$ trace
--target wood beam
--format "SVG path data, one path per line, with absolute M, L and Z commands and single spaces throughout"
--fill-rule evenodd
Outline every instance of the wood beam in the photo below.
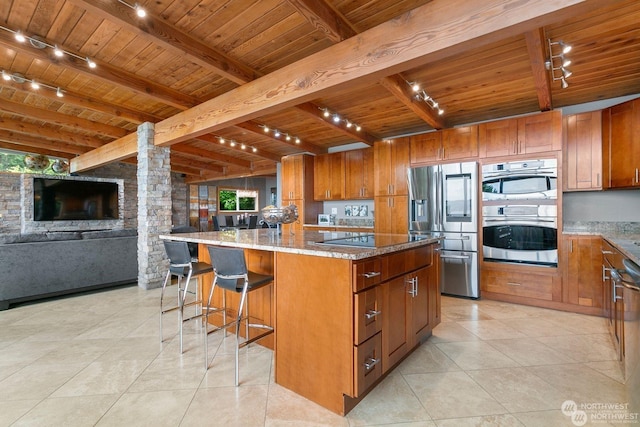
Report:
M 554 2 L 510 0 L 487 0 L 483 2 L 469 2 L 465 0 L 434 0 L 422 6 L 333 46 L 287 66 L 156 124 L 155 129 L 155 145 L 168 146 L 298 104 L 306 102 L 335 90 L 352 85 L 357 80 L 367 83 L 434 61 L 528 31 L 546 24 L 563 20 L 575 14 L 612 3 L 608 0 L 559 0 Z M 77 163 L 80 169 L 95 167 L 110 161 L 109 156 L 95 156 Z
M 444 128 L 444 124 L 441 118 L 433 109 L 423 102 L 416 101 L 414 94 L 409 86 L 401 75 L 397 74 L 381 79 L 379 83 L 419 117 L 435 129 L 440 129 Z
M 171 147 L 171 151 L 207 159 L 220 163 L 231 164 L 242 167 L 249 168 L 251 167 L 251 162 L 246 160 L 241 159 L 202 149 L 186 144 L 176 144 Z
M 253 80 L 260 75 L 249 67 L 233 59 L 220 51 L 210 47 L 160 18 L 155 16 L 147 11 L 147 16 L 143 19 L 136 18 L 133 10 L 113 0 L 68 0 L 73 4 L 95 15 L 112 22 L 116 22 L 134 33 L 148 36 L 151 41 L 160 45 L 167 49 L 187 56 L 189 60 L 217 74 L 238 84 L 243 84 Z
M 131 91 L 167 105 L 170 105 L 180 110 L 185 110 L 199 104 L 201 100 L 172 89 L 157 84 L 149 80 L 141 78 L 135 75 L 116 68 L 107 63 L 95 60 L 97 67 L 93 69 L 89 68 L 84 60 L 67 55 L 60 59 L 49 55 L 47 51 L 28 47 L 29 43 L 22 44 L 16 43 L 9 33 L 5 31 L 0 31 L 0 44 L 11 50 L 20 52 L 41 61 L 72 69 L 77 72 L 90 78 L 99 80 L 110 85 L 119 85 Z M 70 50 L 58 44 L 61 49 Z
M 63 130 L 52 128 L 48 125 L 42 126 L 19 120 L 2 117 L 0 117 L 0 129 L 4 129 L 34 136 L 55 140 L 66 141 L 64 142 L 82 147 L 99 148 L 108 142 L 90 136 L 69 132 Z
M 525 32 L 525 37 L 532 70 L 532 74 L 539 105 L 540 111 L 547 111 L 552 109 L 552 100 L 549 71 L 545 68 L 545 62 L 547 58 L 547 54 L 546 50 L 547 42 L 545 37 L 543 27 L 537 29 Z
M 298 144 L 293 140 L 288 142 L 285 140 L 278 138 L 276 138 L 269 133 L 265 133 L 261 125 L 254 121 L 241 122 L 235 126 L 244 129 L 276 142 L 286 144 L 297 149 L 301 152 L 307 151 L 314 154 L 319 154 L 326 153 L 327 149 L 306 141 L 302 141 Z
M 171 163 L 173 164 L 195 168 L 201 171 L 207 171 L 219 173 L 223 173 L 225 171 L 225 167 L 216 165 L 209 162 L 201 161 L 196 161 L 191 158 L 180 155 L 176 153 L 171 153 Z
M 137 133 L 133 133 L 124 137 L 95 149 L 85 154 L 70 160 L 70 172 L 80 172 L 95 168 L 108 163 L 132 157 L 137 155 Z
M 291 5 L 314 26 L 316 30 L 322 33 L 329 39 L 336 43 L 338 43 L 355 35 L 358 33 L 348 20 L 334 9 L 324 0 L 288 0 Z
M 320 107 L 311 102 L 307 102 L 296 106 L 296 107 L 318 122 L 322 123 L 351 137 L 356 141 L 360 141 L 369 145 L 372 146 L 375 141 L 380 139 L 368 133 L 362 129 L 358 131 L 353 127 L 347 128 L 345 123 L 341 122 L 337 124 L 330 120 L 326 120 Z
M 197 179 L 186 179 L 185 182 L 189 184 L 194 184 L 199 183 L 226 179 L 241 178 L 256 176 L 272 175 L 276 175 L 277 169 L 275 165 L 271 166 L 267 166 L 258 168 L 247 172 L 228 172 L 223 175 L 203 174 Z
M 88 147 L 83 147 L 66 143 L 61 141 L 54 141 L 22 134 L 12 131 L 0 129 L 0 140 L 5 141 L 14 145 L 23 147 L 20 151 L 30 152 L 31 147 L 47 150 L 53 150 L 60 153 L 64 153 L 68 155 L 67 157 L 72 157 L 75 155 L 84 154 L 92 149 Z
M 7 100 L 3 100 L 0 109 L 5 112 L 9 112 L 34 119 L 56 124 L 65 127 L 81 131 L 85 131 L 89 130 L 117 138 L 125 136 L 131 132 L 125 129 L 85 119 L 44 109 L 39 108 L 33 105 L 28 105 Z
M 17 144 L 10 142 L 6 142 L 0 139 L 0 148 L 14 151 L 19 152 L 39 154 L 43 154 L 49 156 L 65 158 L 69 158 L 68 153 L 63 151 L 58 151 L 54 148 L 42 148 L 33 146 L 25 150 L 25 146 Z

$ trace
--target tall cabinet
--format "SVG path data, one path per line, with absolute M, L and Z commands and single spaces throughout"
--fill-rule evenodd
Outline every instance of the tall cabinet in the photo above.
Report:
M 408 232 L 408 193 L 407 170 L 409 166 L 409 138 L 397 138 L 383 141 L 375 141 L 374 146 L 374 162 L 376 169 L 374 180 L 375 195 L 374 200 L 375 218 L 374 229 L 376 233 L 397 233 L 402 234 Z
M 282 206 L 293 204 L 297 205 L 299 218 L 296 223 L 283 225 L 283 232 L 302 232 L 304 223 L 315 223 L 317 220 L 317 215 L 322 212 L 322 203 L 314 200 L 314 157 L 304 154 L 295 154 L 297 155 L 286 156 L 281 159 L 282 193 Z
M 640 186 L 640 98 L 604 109 L 602 114 L 602 140 L 604 188 L 628 188 Z
M 563 116 L 563 191 L 599 190 L 602 188 L 602 115 L 599 111 Z

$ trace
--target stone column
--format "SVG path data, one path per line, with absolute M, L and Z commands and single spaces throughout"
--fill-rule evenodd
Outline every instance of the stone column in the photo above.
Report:
M 154 125 L 150 123 L 143 123 L 137 129 L 138 145 L 137 179 L 138 191 L 138 214 L 137 218 L 138 236 L 138 286 L 144 289 L 150 289 L 160 287 L 168 268 L 168 262 L 166 258 L 163 244 L 158 236 L 162 234 L 169 234 L 171 230 L 172 210 L 170 162 L 170 148 L 154 146 Z

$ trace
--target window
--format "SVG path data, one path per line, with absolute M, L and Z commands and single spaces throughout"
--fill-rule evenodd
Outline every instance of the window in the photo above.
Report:
M 219 207 L 219 212 L 257 212 L 258 200 L 258 196 L 259 194 L 257 190 L 247 190 L 235 189 L 221 188 L 218 193 Z

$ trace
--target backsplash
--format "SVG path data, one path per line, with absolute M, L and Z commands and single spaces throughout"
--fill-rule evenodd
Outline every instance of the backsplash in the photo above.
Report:
M 584 232 L 607 233 L 634 234 L 640 234 L 640 222 L 619 222 L 597 221 L 577 221 L 567 222 L 565 221 L 563 225 L 563 232 Z

